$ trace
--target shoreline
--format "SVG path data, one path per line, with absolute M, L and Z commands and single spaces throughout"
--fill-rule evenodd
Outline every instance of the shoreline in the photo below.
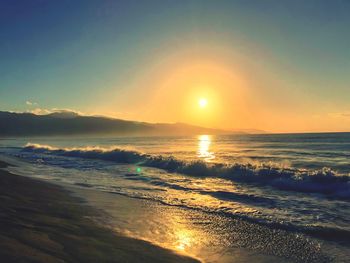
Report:
M 114 233 L 106 227 L 102 227 L 90 218 L 96 215 L 93 208 L 83 203 L 83 201 L 69 193 L 69 191 L 58 185 L 14 174 L 4 170 L 9 164 L 0 160 L 0 190 L 1 194 L 0 219 L 0 258 L 8 262 L 190 262 L 200 262 L 198 260 L 152 244 L 148 242 Z
M 59 201 L 69 198 L 68 206 L 75 205 L 83 209 L 82 214 L 77 213 L 95 227 L 101 228 L 111 236 L 115 236 L 119 239 L 135 241 L 148 244 L 147 248 L 141 244 L 141 255 L 144 249 L 149 250 L 148 246 L 156 248 L 176 256 L 175 260 L 169 260 L 164 258 L 138 259 L 127 260 L 127 262 L 218 262 L 222 263 L 243 262 L 275 263 L 280 262 L 331 262 L 336 259 L 340 262 L 346 262 L 348 248 L 340 246 L 331 242 L 325 242 L 311 236 L 258 224 L 237 218 L 226 217 L 219 214 L 207 213 L 203 211 L 175 206 L 170 206 L 152 200 L 136 198 L 106 191 L 100 191 L 87 185 L 76 184 L 68 181 L 54 180 L 43 175 L 50 175 L 50 169 L 41 171 L 22 164 L 15 159 L 4 157 L 0 160 L 1 169 L 1 160 L 16 165 L 7 169 L 12 173 L 12 177 L 16 176 L 34 182 L 41 183 L 40 188 L 55 187 L 64 192 L 64 199 L 55 198 L 56 191 L 50 192 L 49 197 Z M 98 262 L 125 262 L 125 259 L 113 260 L 98 259 Z M 65 262 L 97 262 L 85 260 L 67 261 Z M 45 261 L 38 262 L 62 262 L 61 261 Z M 159 255 L 158 251 L 149 253 Z M 92 244 L 92 249 L 95 249 L 95 244 Z M 67 209 L 65 205 L 60 209 Z M 101 241 L 107 240 L 103 236 Z M 64 177 L 65 172 L 60 174 Z

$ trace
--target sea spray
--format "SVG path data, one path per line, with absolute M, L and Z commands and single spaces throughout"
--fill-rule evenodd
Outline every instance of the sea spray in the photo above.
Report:
M 343 174 L 339 174 L 329 168 L 325 168 L 316 170 L 312 170 L 280 167 L 276 167 L 269 164 L 243 163 L 207 163 L 201 160 L 193 161 L 180 160 L 171 156 L 153 155 L 147 154 L 132 150 L 115 147 L 107 147 L 109 148 L 97 147 L 59 148 L 46 145 L 28 143 L 21 151 L 30 152 L 88 159 L 95 159 L 114 162 L 116 163 L 133 164 L 162 169 L 172 173 L 177 173 L 199 177 L 215 177 L 245 183 L 252 183 L 268 185 L 282 190 L 306 192 L 322 193 L 335 198 L 350 199 L 350 179 L 349 175 Z

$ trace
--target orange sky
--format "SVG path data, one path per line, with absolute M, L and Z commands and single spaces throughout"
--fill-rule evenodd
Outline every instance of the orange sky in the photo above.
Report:
M 114 87 L 109 87 L 107 102 L 99 105 L 93 113 L 134 120 L 153 122 L 182 122 L 199 125 L 230 130 L 239 129 L 259 129 L 271 132 L 338 131 L 347 130 L 350 123 L 345 113 L 332 112 L 332 104 L 325 102 L 321 108 L 317 105 L 321 101 L 299 86 L 308 84 L 297 79 L 299 87 L 295 89 L 295 83 L 282 79 L 287 76 L 279 69 L 265 66 L 271 64 L 274 58 L 266 54 L 261 54 L 257 51 L 256 55 L 265 60 L 266 64 L 252 63 L 252 59 L 243 57 L 228 50 L 204 50 L 200 53 L 184 49 L 168 56 L 155 57 L 155 62 L 143 70 L 140 74 L 130 81 L 124 91 L 114 93 Z M 204 109 L 198 106 L 199 98 L 207 98 L 208 104 Z M 101 93 L 101 98 L 105 99 L 105 95 Z M 120 107 L 124 111 L 116 111 Z
M 0 49 L 1 61 L 0 110 L 44 113 L 54 109 L 72 109 L 86 114 L 103 115 L 139 121 L 156 122 L 180 122 L 224 129 L 259 129 L 271 132 L 303 132 L 350 131 L 350 56 L 349 5 L 343 1 L 323 1 L 299 3 L 295 1 L 263 3 L 259 1 L 192 1 L 184 3 L 180 1 L 161 2 L 157 1 L 141 1 L 136 5 L 128 1 L 88 1 L 83 5 L 75 2 L 68 5 L 54 2 L 45 3 L 45 12 L 28 4 L 28 11 L 15 5 L 4 6 L 3 15 L 2 39 L 4 48 Z M 198 99 L 205 97 L 209 103 L 206 108 L 198 108 Z

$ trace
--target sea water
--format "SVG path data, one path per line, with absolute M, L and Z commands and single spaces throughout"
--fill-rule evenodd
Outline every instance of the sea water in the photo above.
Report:
M 287 231 L 296 235 L 306 235 L 341 249 L 333 254 L 328 252 L 328 260 L 343 261 L 349 251 L 350 237 L 350 133 L 325 133 L 323 134 L 274 134 L 252 135 L 227 135 L 223 136 L 205 135 L 182 137 L 123 137 L 79 138 L 75 137 L 55 138 L 17 138 L 0 140 L 0 150 L 3 155 L 15 158 L 23 164 L 28 164 L 25 169 L 17 168 L 12 169 L 34 176 L 94 189 L 98 191 L 117 194 L 162 204 L 163 206 L 176 207 L 186 211 L 199 211 L 209 215 L 221 222 L 228 222 L 232 219 L 255 224 L 270 229 Z

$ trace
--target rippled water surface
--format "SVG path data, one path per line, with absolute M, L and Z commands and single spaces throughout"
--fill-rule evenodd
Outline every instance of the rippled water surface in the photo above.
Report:
M 196 211 L 215 217 L 219 216 L 226 226 L 219 229 L 231 232 L 228 227 L 230 220 L 242 220 L 265 227 L 309 235 L 331 244 L 336 243 L 344 248 L 345 255 L 350 242 L 350 182 L 349 178 L 350 134 L 346 133 L 332 134 L 237 135 L 227 136 L 218 136 L 204 135 L 189 137 L 109 138 L 25 138 L 0 140 L 1 154 L 14 158 L 19 162 L 19 166 L 11 168 L 16 172 L 65 182 L 106 192 L 119 194 L 182 209 Z M 182 243 L 172 246 L 178 249 L 186 249 L 186 237 Z

